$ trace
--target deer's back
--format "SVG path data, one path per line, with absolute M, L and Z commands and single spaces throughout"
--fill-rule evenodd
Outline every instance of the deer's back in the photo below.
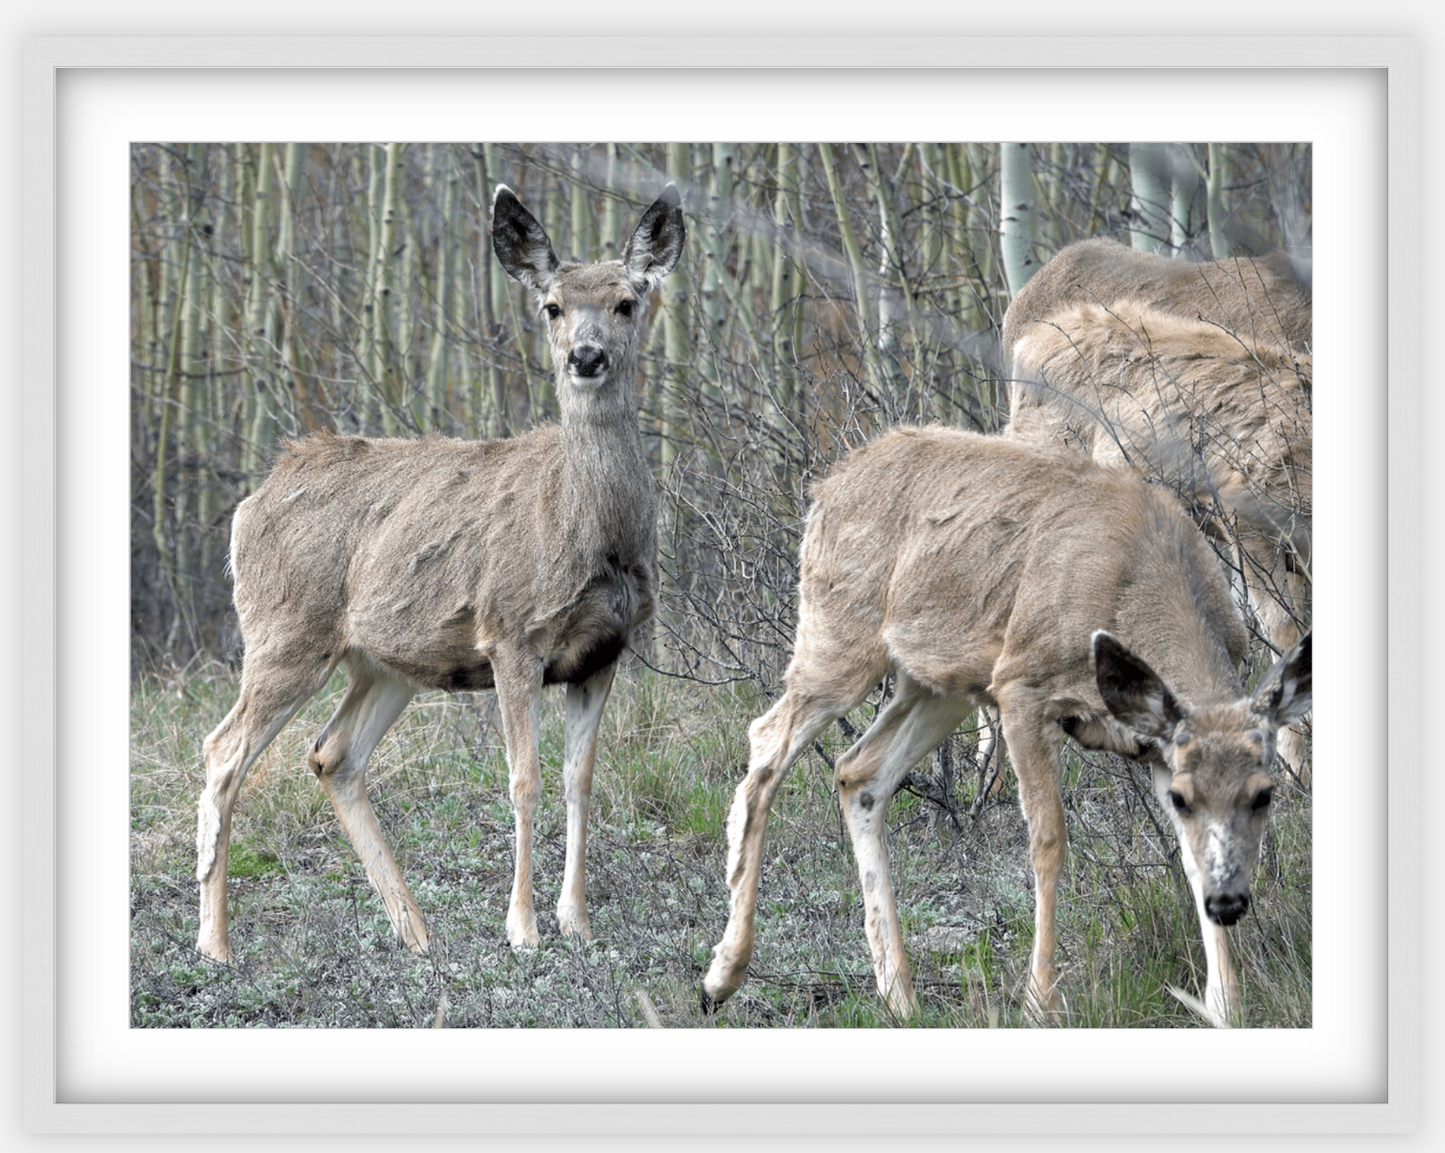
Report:
M 1179 488 L 1200 508 L 1211 508 L 1218 495 L 1245 519 L 1274 526 L 1309 515 L 1312 503 L 1311 357 L 1263 342 L 1252 345 L 1212 325 L 1123 302 L 1111 310 L 1090 303 L 1068 306 L 1027 327 L 1014 348 L 1015 377 L 1008 436 L 1081 448 L 1103 464 L 1130 464 Z M 1308 532 L 1301 523 L 1295 533 L 1303 542 Z
M 1107 628 L 1162 670 L 1178 666 L 1180 642 L 1205 649 L 1211 677 L 1244 656 L 1246 639 L 1217 560 L 1175 497 L 1128 470 L 1101 468 L 1078 452 L 932 427 L 894 431 L 854 452 L 816 490 L 802 552 L 802 631 L 847 635 L 853 651 L 887 653 L 887 662 L 937 690 L 985 698 L 996 679 L 1026 676 L 1048 695 L 1096 700 L 1088 647 L 1094 629 Z
M 1259 258 L 1243 257 L 1214 262 L 1196 262 L 1136 251 L 1106 237 L 1079 241 L 1061 250 L 1030 279 L 1006 311 L 1001 341 L 1006 358 L 1032 322 L 1063 307 L 1089 302 L 1111 307 L 1121 301 L 1131 301 L 1162 312 L 1202 319 L 1248 341 L 1282 345 L 1296 351 L 1308 350 L 1312 339 L 1312 291 L 1298 279 L 1287 257 L 1282 252 Z

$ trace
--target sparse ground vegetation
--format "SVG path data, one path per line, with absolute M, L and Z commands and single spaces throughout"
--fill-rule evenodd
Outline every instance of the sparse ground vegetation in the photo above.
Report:
M 747 758 L 746 725 L 762 704 L 752 689 L 714 690 L 635 666 L 621 674 L 604 726 L 589 850 L 589 893 L 594 941 L 563 939 L 549 915 L 561 878 L 565 827 L 559 790 L 560 715 L 549 698 L 543 726 L 544 792 L 538 814 L 537 869 L 541 948 L 517 954 L 508 946 L 503 925 L 511 876 L 512 824 L 502 747 L 488 695 L 420 698 L 389 734 L 371 762 L 373 804 L 435 937 L 431 955 L 418 958 L 401 946 L 304 760 L 306 744 L 334 706 L 339 680 L 277 739 L 247 781 L 237 813 L 231 864 L 233 965 L 218 965 L 195 953 L 194 806 L 201 779 L 200 741 L 230 705 L 237 677 L 216 666 L 138 685 L 133 706 L 132 827 L 132 1025 L 144 1027 L 428 1027 L 643 1027 L 653 1012 L 664 1027 L 879 1027 L 894 1024 L 874 989 L 857 876 L 823 754 L 836 755 L 848 741 L 837 728 L 794 768 L 770 820 L 754 964 L 744 987 L 715 1018 L 700 1012 L 697 985 L 727 917 L 722 821 Z M 1103 1027 L 1172 1027 L 1198 1024 L 1166 989 L 1201 987 L 1203 954 L 1174 844 L 1142 777 L 1121 759 L 1070 752 L 1065 771 L 1071 853 L 1062 888 L 1060 947 L 1068 1024 Z M 899 904 L 923 1010 L 918 1026 L 1008 1027 L 1026 1024 L 1021 993 L 1032 937 L 1032 886 L 1025 825 L 1010 789 L 969 817 L 974 789 L 971 737 L 957 734 L 956 825 L 938 805 L 905 790 L 893 803 L 890 842 Z M 1308 794 L 1288 785 L 1280 789 L 1249 916 L 1234 932 L 1250 1026 L 1307 1027 L 1310 1021 L 1310 810 Z

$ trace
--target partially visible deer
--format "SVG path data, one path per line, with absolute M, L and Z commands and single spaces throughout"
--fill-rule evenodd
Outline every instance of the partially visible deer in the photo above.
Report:
M 566 862 L 557 916 L 562 933 L 589 935 L 584 882 L 586 829 L 598 724 L 624 645 L 653 611 L 655 591 L 655 495 L 638 428 L 638 355 L 646 296 L 676 267 L 686 238 L 679 194 L 670 184 L 642 216 L 618 261 L 560 263 L 542 226 L 504 185 L 495 190 L 491 226 L 494 251 L 504 270 L 534 292 L 549 335 L 561 421 L 513 438 L 493 441 L 369 439 L 322 434 L 288 446 L 268 480 L 237 508 L 230 559 L 245 653 L 239 700 L 203 745 L 208 777 L 198 805 L 199 950 L 219 960 L 229 960 L 225 876 L 232 812 L 244 775 L 260 753 L 340 664 L 351 678 L 341 705 L 314 741 L 308 758 L 403 942 L 419 953 L 429 947 L 426 924 L 382 836 L 364 788 L 367 759 L 419 687 L 465 692 L 496 687 L 516 821 L 516 859 L 505 931 L 514 948 L 539 943 L 530 872 L 533 822 L 539 792 L 538 725 L 543 685 L 565 684 L 564 794 L 567 812 Z
M 1109 238 L 1094 238 L 1067 245 L 1032 276 L 1006 311 L 1000 339 L 1006 360 L 1028 325 L 1063 307 L 1090 302 L 1107 306 L 1127 299 L 1161 312 L 1197 319 L 1233 334 L 1245 342 L 1279 345 L 1296 352 L 1310 352 L 1312 345 L 1312 271 L 1309 264 L 1278 252 L 1259 258 L 1241 257 L 1212 262 L 1198 262 L 1135 250 Z
M 1004 353 L 1010 363 L 1011 413 L 1006 435 L 1035 441 L 1072 444 L 1105 463 L 1131 465 L 1178 488 L 1207 532 L 1240 551 L 1234 562 L 1264 632 L 1279 654 L 1293 647 L 1310 615 L 1310 525 L 1312 506 L 1311 297 L 1285 256 L 1198 264 L 1133 251 L 1111 241 L 1091 240 L 1065 248 L 1030 280 L 1007 311 L 1003 327 Z M 1304 743 L 1298 731 L 1281 735 L 1280 754 L 1296 773 L 1304 773 Z
M 1308 635 L 1246 695 L 1236 669 L 1247 653 L 1247 636 L 1217 558 L 1172 493 L 1129 470 L 1103 467 L 1076 451 L 932 427 L 896 430 L 853 452 L 815 490 L 800 551 L 799 624 L 783 697 L 750 727 L 750 760 L 727 819 L 730 917 L 703 983 L 703 1007 L 712 1009 L 739 988 L 751 959 L 766 815 L 788 767 L 831 721 L 855 706 L 890 672 L 896 676 L 894 694 L 859 741 L 837 761 L 835 773 L 858 866 L 878 990 L 901 1018 L 917 1010 L 891 884 L 884 834 L 888 802 L 911 766 L 940 742 L 980 703 L 998 709 L 1020 785 L 1036 881 L 1036 933 L 1027 992 L 1029 1007 L 1046 1019 L 1058 1014 L 1055 951 L 1056 893 L 1066 849 L 1058 754 L 1065 732 L 1087 748 L 1108 750 L 1150 765 L 1156 793 L 1176 831 L 1204 937 L 1207 965 L 1205 1004 L 1211 1022 L 1227 1026 L 1240 1011 L 1224 928 L 1243 917 L 1271 800 L 1276 732 L 1310 708 L 1312 647 Z

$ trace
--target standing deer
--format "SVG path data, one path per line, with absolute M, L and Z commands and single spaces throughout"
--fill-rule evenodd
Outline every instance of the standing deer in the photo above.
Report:
M 1129 464 L 1179 490 L 1207 533 L 1239 550 L 1237 564 L 1245 590 L 1266 635 L 1280 654 L 1294 646 L 1309 615 L 1310 520 L 1312 503 L 1311 298 L 1286 256 L 1195 264 L 1131 250 L 1109 240 L 1089 240 L 1066 247 L 1030 280 L 1006 312 L 1002 335 L 1011 378 L 1011 413 L 1006 435 L 1041 442 L 1071 443 L 1104 463 Z M 1304 741 L 1293 729 L 1280 736 L 1280 754 L 1296 773 L 1303 773 Z
M 425 922 L 383 838 L 365 792 L 365 769 L 371 753 L 419 687 L 459 691 L 496 687 L 515 813 L 517 857 L 505 929 L 513 948 L 538 944 L 531 875 L 532 828 L 539 790 L 538 729 L 542 686 L 565 684 L 564 792 L 567 812 L 566 864 L 557 914 L 562 933 L 589 935 L 584 882 L 586 827 L 598 725 L 620 655 L 634 630 L 652 615 L 655 591 L 655 495 L 638 428 L 637 361 L 645 298 L 677 264 L 686 238 L 678 191 L 670 184 L 642 216 L 618 261 L 560 263 L 542 226 L 505 186 L 497 186 L 490 231 L 496 256 L 509 275 L 533 291 L 547 326 L 561 418 L 524 435 L 494 441 L 369 439 L 322 434 L 288 446 L 269 478 L 234 514 L 231 555 L 237 611 L 246 648 L 239 701 L 203 745 L 208 779 L 199 801 L 197 876 L 200 882 L 199 950 L 219 960 L 229 960 L 225 879 L 232 812 L 242 780 L 254 759 L 341 664 L 351 679 L 342 701 L 307 756 L 403 942 L 419 953 L 429 947 Z
M 800 551 L 799 624 L 783 697 L 750 727 L 750 760 L 727 819 L 730 917 L 703 983 L 703 1007 L 712 1009 L 739 988 L 750 961 L 766 816 L 787 768 L 830 722 L 857 705 L 889 673 L 896 675 L 895 693 L 857 743 L 837 761 L 835 774 L 858 866 L 878 990 L 901 1018 L 917 1010 L 890 879 L 884 836 L 887 804 L 908 770 L 980 703 L 998 709 L 1020 785 L 1035 872 L 1036 928 L 1026 1000 L 1036 1013 L 1052 1018 L 1058 1006 L 1054 963 L 1057 887 L 1066 849 L 1058 754 L 1065 732 L 1086 748 L 1108 750 L 1150 765 L 1157 795 L 1176 831 L 1205 941 L 1208 1018 L 1222 1027 L 1238 1015 L 1238 995 L 1224 931 L 1248 910 L 1248 877 L 1257 858 L 1271 799 L 1275 733 L 1310 707 L 1311 645 L 1307 636 L 1271 669 L 1252 696 L 1243 694 L 1236 670 L 1248 640 L 1219 563 L 1172 493 L 1129 470 L 1100 467 L 1081 453 L 934 427 L 897 430 L 855 451 L 816 488 Z

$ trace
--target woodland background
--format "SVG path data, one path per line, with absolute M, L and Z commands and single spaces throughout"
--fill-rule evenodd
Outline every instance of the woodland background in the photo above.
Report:
M 176 144 L 135 144 L 131 159 L 132 1014 L 134 1024 L 697 1024 L 695 981 L 725 918 L 721 821 L 746 759 L 746 725 L 780 689 L 796 614 L 796 550 L 811 483 L 846 449 L 893 423 L 935 421 L 994 433 L 1008 417 L 997 332 L 1011 295 L 1063 244 L 1093 235 L 1193 258 L 1311 249 L 1311 150 L 1308 144 L 951 143 L 825 144 Z M 201 785 L 200 742 L 233 700 L 241 653 L 226 568 L 230 515 L 264 478 L 281 442 L 322 428 L 369 435 L 506 436 L 556 416 L 545 336 L 526 294 L 496 265 L 485 230 L 493 187 L 506 182 L 545 225 L 560 257 L 611 257 L 666 181 L 680 186 L 690 236 L 680 265 L 654 300 L 640 419 L 660 488 L 660 610 L 614 694 L 602 735 L 589 878 L 597 943 L 549 941 L 532 957 L 510 954 L 500 930 L 511 866 L 505 768 L 489 696 L 421 696 L 372 759 L 377 814 L 441 942 L 425 963 L 390 945 L 385 919 L 304 765 L 304 744 L 328 712 L 320 699 L 252 770 L 232 840 L 234 966 L 215 966 L 194 954 L 194 804 Z M 944 1024 L 1019 1024 L 1017 994 L 1032 928 L 1023 816 L 967 730 L 948 741 L 897 801 L 892 854 L 920 992 Z M 1199 987 L 1202 955 L 1176 852 L 1138 775 L 1122 761 L 1071 752 L 1066 769 L 1072 850 L 1061 945 L 1077 1024 L 1189 1024 L 1163 986 Z M 851 856 L 824 766 L 864 724 L 887 687 L 800 762 L 772 821 L 755 974 L 719 1024 L 887 1024 L 874 997 Z M 1310 828 L 1308 789 L 1289 781 L 1278 797 L 1253 915 L 1237 934 L 1253 1024 L 1309 1024 Z M 560 881 L 560 805 L 540 811 L 539 883 Z M 561 735 L 543 728 L 544 766 Z
M 266 475 L 282 441 L 322 428 L 367 435 L 505 436 L 556 416 L 545 336 L 526 294 L 494 262 L 486 230 L 492 188 L 506 182 L 543 222 L 561 257 L 611 257 L 666 180 L 681 186 L 690 235 L 681 266 L 659 293 L 644 368 L 643 430 L 665 494 L 662 566 L 668 581 L 652 654 L 668 671 L 775 685 L 790 641 L 795 545 L 808 482 L 846 447 L 893 423 L 935 420 L 995 432 L 1007 416 L 996 335 L 1010 296 L 1058 247 L 1085 236 L 1112 235 L 1141 247 L 1216 257 L 1281 248 L 1308 256 L 1311 189 L 1309 145 L 902 144 L 520 145 L 464 144 L 211 144 L 135 145 L 132 156 L 132 648 L 135 673 L 240 655 L 225 565 L 230 514 Z

